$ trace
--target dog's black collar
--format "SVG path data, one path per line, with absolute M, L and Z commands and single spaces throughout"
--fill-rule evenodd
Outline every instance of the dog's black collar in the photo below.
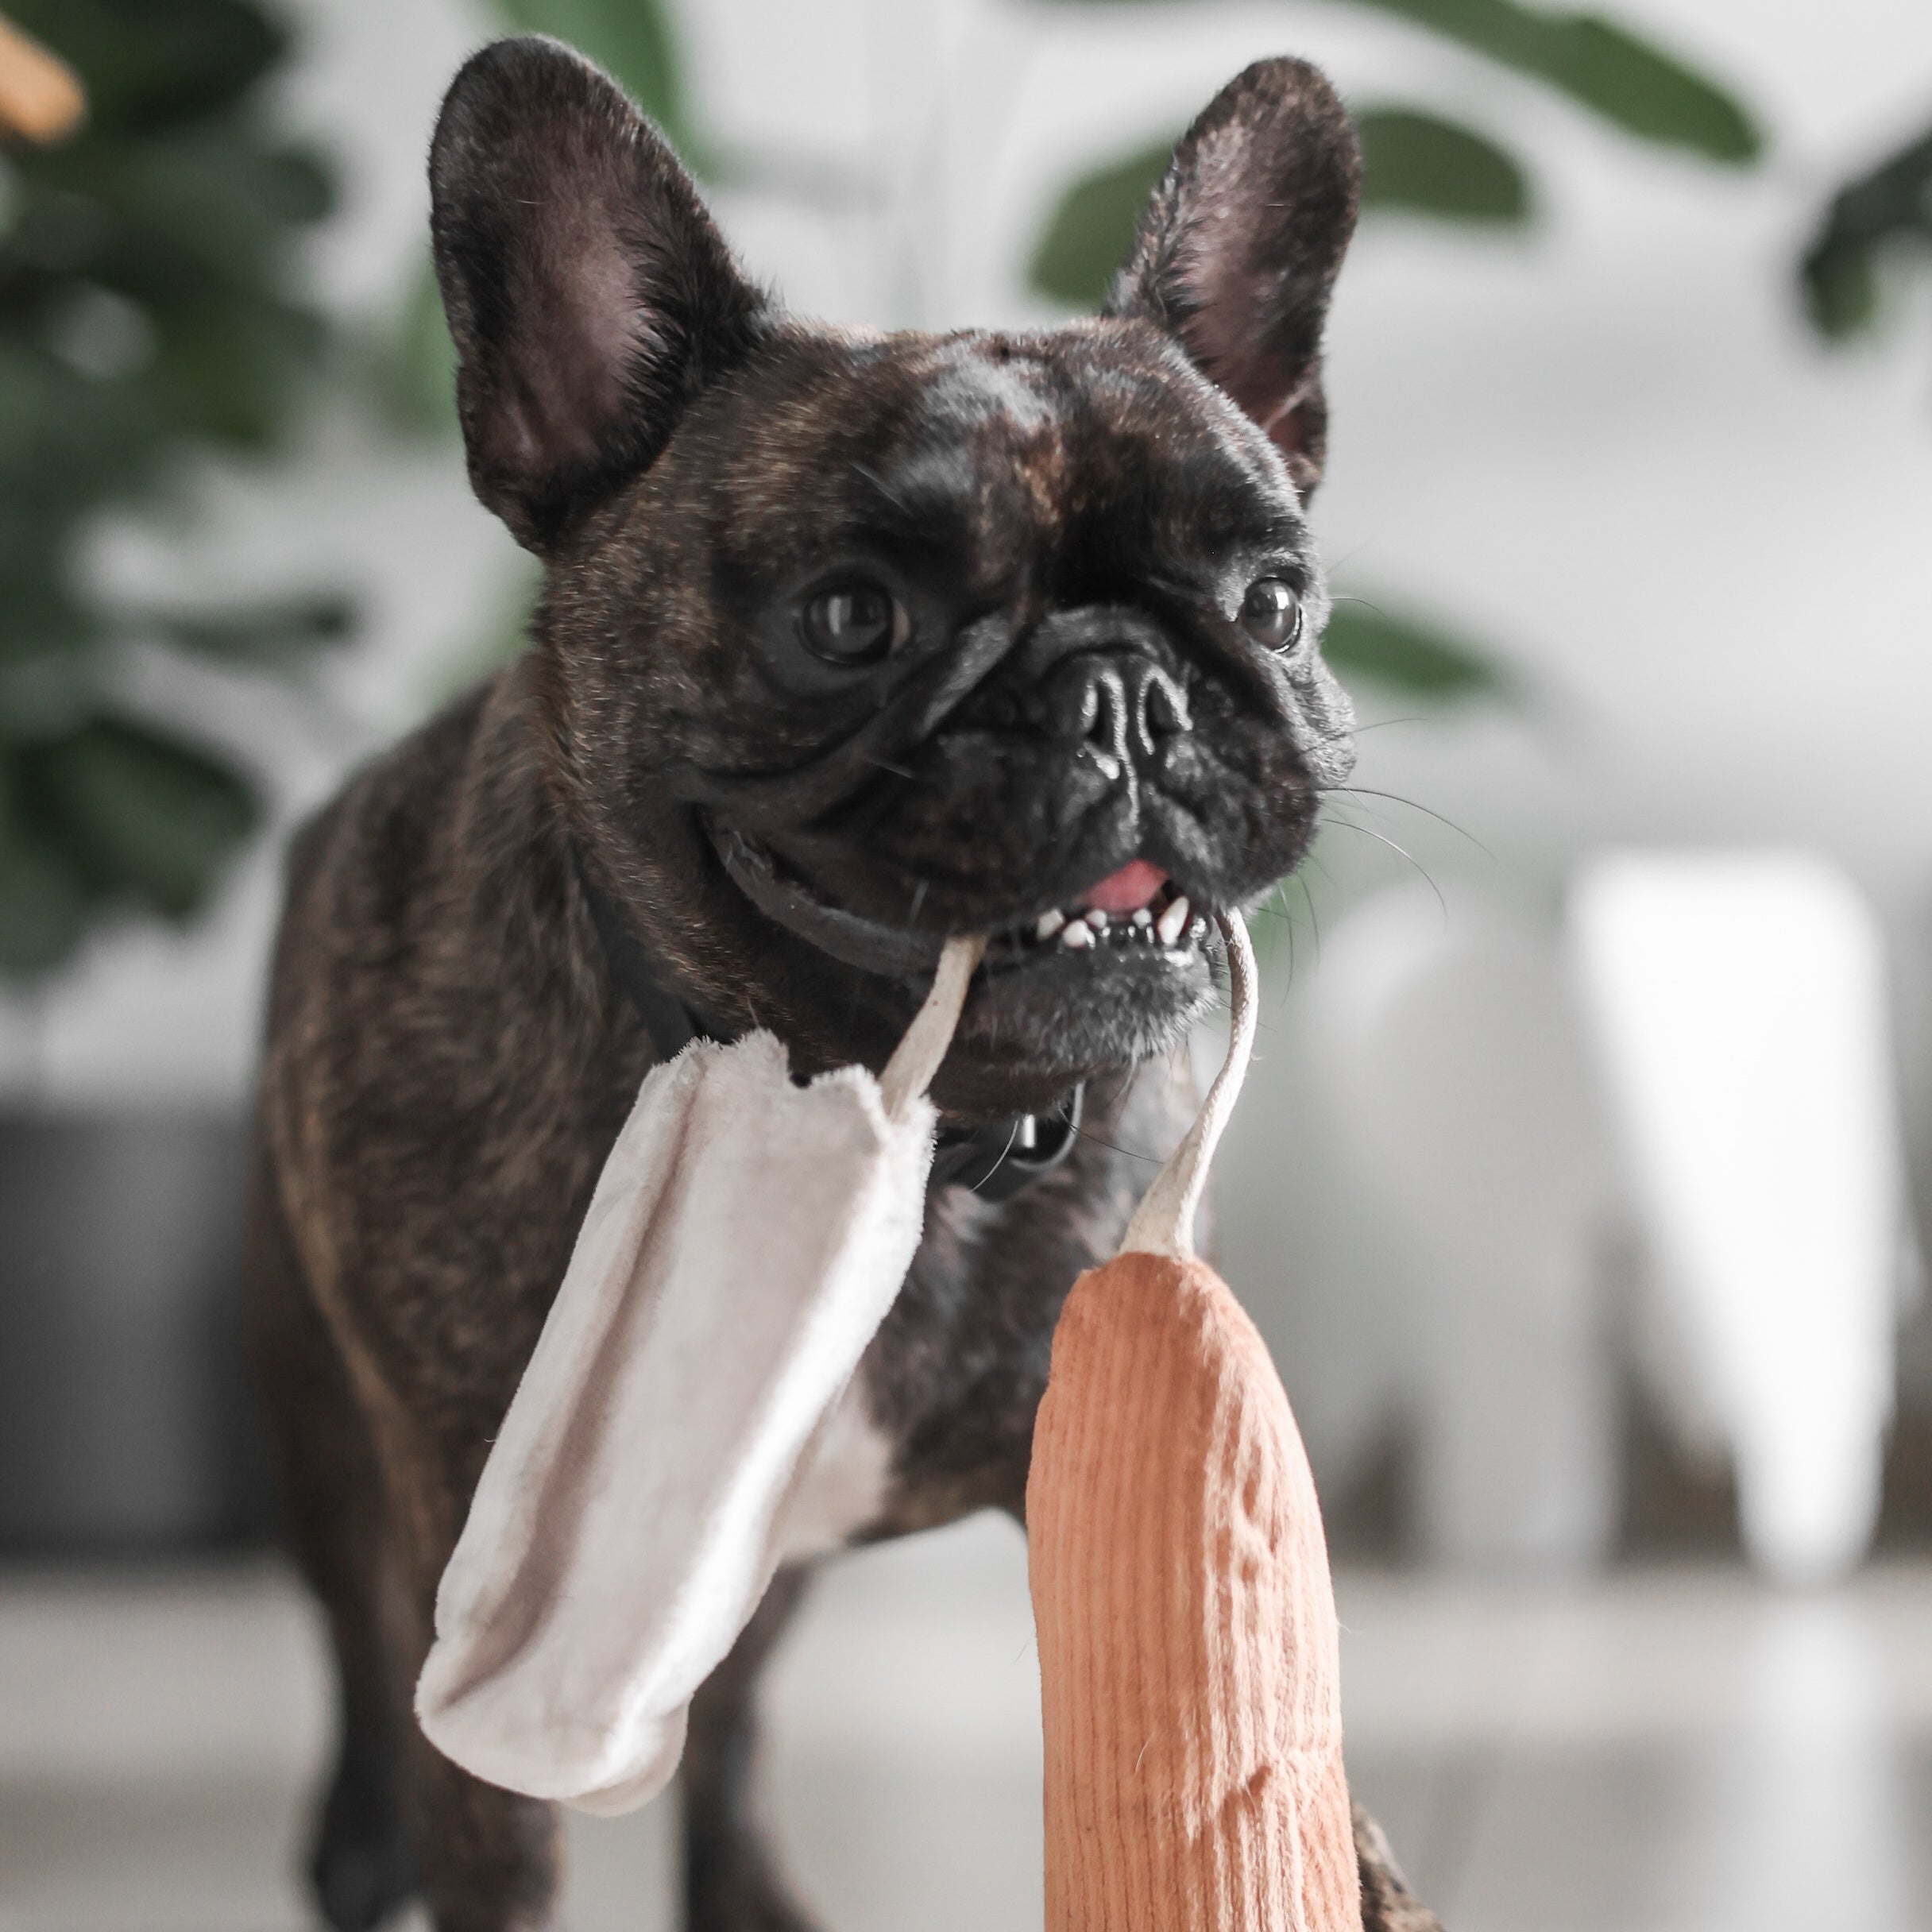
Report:
M 1079 1135 L 1084 1089 L 1077 1084 L 1057 1109 L 1049 1114 L 1014 1115 L 975 1129 L 945 1129 L 940 1134 L 931 1172 L 932 1182 L 958 1184 L 994 1203 L 1010 1199 L 1065 1162 Z M 699 1017 L 656 978 L 646 954 L 617 906 L 595 886 L 574 847 L 571 853 L 578 884 L 610 974 L 642 1019 L 660 1059 L 671 1059 L 694 1038 L 728 1041 L 730 1035 Z
M 612 978 L 629 999 L 644 1025 L 660 1061 L 671 1060 L 695 1038 L 728 1039 L 729 1036 L 709 1024 L 701 1025 L 682 1001 L 663 987 L 652 972 L 646 954 L 616 905 L 594 885 L 581 857 L 573 848 L 572 854 L 578 883 Z

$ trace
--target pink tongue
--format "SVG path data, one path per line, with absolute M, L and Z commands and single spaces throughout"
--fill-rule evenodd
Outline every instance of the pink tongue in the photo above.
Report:
M 1105 911 L 1110 917 L 1127 915 L 1150 904 L 1168 880 L 1168 874 L 1145 859 L 1135 859 L 1104 879 L 1083 895 L 1081 905 Z

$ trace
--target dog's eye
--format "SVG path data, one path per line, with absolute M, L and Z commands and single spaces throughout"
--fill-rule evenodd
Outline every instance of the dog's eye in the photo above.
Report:
M 801 615 L 801 626 L 806 647 L 823 660 L 844 666 L 866 665 L 881 660 L 903 640 L 907 625 L 902 605 L 881 585 L 858 580 L 821 589 L 807 601 Z
M 1241 609 L 1240 621 L 1250 636 L 1268 649 L 1279 651 L 1292 645 L 1300 635 L 1303 620 L 1300 598 L 1293 586 L 1279 577 L 1262 577 L 1248 586 Z

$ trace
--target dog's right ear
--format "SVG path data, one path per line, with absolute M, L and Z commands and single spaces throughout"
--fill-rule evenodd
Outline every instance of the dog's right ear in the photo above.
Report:
M 472 57 L 451 83 L 431 150 L 431 225 L 437 274 L 459 362 L 457 396 L 476 493 L 527 547 L 547 554 L 574 517 L 657 457 L 686 404 L 706 383 L 741 360 L 758 338 L 763 299 L 743 277 L 675 155 L 614 83 L 588 61 L 553 40 L 529 37 L 498 42 Z

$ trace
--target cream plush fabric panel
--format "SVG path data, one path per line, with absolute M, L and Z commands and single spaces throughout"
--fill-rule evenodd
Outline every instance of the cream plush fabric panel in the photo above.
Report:
M 669 1781 L 680 1757 L 690 1699 L 752 1616 L 786 1542 L 786 1507 L 820 1431 L 902 1282 L 919 1239 L 936 1115 L 924 1099 L 907 1099 L 890 1118 L 877 1080 L 855 1067 L 795 1087 L 782 1044 L 761 1033 L 724 1048 L 701 1041 L 649 1075 L 604 1170 L 558 1298 L 494 1446 L 437 1600 L 435 1643 L 417 1686 L 417 1715 L 432 1743 L 489 1782 L 606 1814 L 640 1805 Z

